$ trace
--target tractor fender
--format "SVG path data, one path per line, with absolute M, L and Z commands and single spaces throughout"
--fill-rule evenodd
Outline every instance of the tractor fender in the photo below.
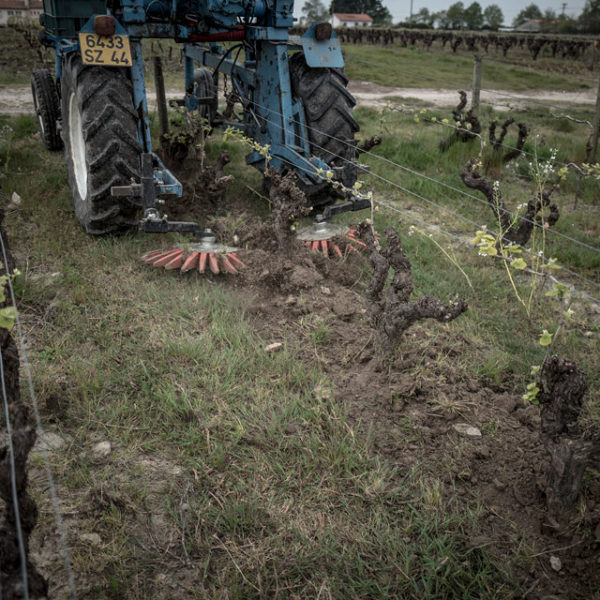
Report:
M 331 28 L 331 35 L 329 39 L 320 40 L 316 39 L 323 36 L 317 36 L 317 28 L 328 24 L 321 24 L 313 23 L 303 35 L 301 39 L 302 47 L 307 65 L 312 68 L 344 68 L 344 62 L 340 43 L 333 29 Z

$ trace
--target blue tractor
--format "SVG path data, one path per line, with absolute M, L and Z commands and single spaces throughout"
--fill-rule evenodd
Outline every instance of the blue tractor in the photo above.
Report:
M 147 232 L 185 231 L 202 238 L 203 230 L 195 223 L 167 221 L 156 209 L 161 195 L 182 195 L 182 185 L 152 150 L 142 53 L 143 38 L 166 38 L 182 43 L 185 74 L 185 107 L 190 110 L 200 109 L 215 122 L 233 125 L 262 146 L 270 145 L 270 166 L 282 173 L 293 171 L 320 221 L 336 213 L 365 208 L 365 202 L 337 194 L 335 180 L 351 188 L 357 177 L 355 134 L 359 128 L 351 113 L 356 101 L 348 91 L 339 42 L 329 23 L 313 24 L 302 37 L 292 41 L 287 31 L 293 24 L 293 0 L 94 0 L 86 1 L 44 0 L 43 42 L 55 49 L 55 78 L 45 69 L 32 74 L 32 88 L 42 139 L 49 150 L 64 148 L 77 219 L 88 234 L 104 234 L 138 227 Z M 218 112 L 217 84 L 220 72 L 228 77 L 236 99 L 243 107 L 242 119 L 231 123 Z M 266 158 L 259 152 L 251 152 L 246 158 L 247 163 L 264 170 Z

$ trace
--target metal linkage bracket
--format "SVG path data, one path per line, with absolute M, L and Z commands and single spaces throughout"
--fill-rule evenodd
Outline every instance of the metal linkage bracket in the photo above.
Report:
M 140 183 L 135 183 L 125 186 L 111 186 L 111 195 L 118 197 L 128 197 L 141 198 L 144 211 L 144 216 L 139 224 L 139 229 L 147 233 L 166 233 L 171 232 L 190 233 L 197 237 L 202 237 L 204 231 L 201 226 L 194 222 L 176 221 L 169 221 L 165 215 L 161 217 L 155 206 L 161 202 L 158 196 L 162 193 L 178 194 L 176 187 L 181 185 L 162 164 L 158 158 L 151 153 L 143 153 L 141 157 L 141 172 Z M 154 161 L 158 162 L 159 170 L 154 170 Z M 169 177 L 174 181 L 169 181 Z
M 168 221 L 165 216 L 161 218 L 156 209 L 147 209 L 143 218 L 139 224 L 139 229 L 146 233 L 167 233 L 171 232 L 186 233 L 190 233 L 196 238 L 200 238 L 204 237 L 205 233 L 201 226 L 193 222 L 175 221 Z
M 353 200 L 340 203 L 325 207 L 322 213 L 315 216 L 315 221 L 320 222 L 328 220 L 334 216 L 346 212 L 363 210 L 371 207 L 371 202 L 367 198 L 362 200 Z

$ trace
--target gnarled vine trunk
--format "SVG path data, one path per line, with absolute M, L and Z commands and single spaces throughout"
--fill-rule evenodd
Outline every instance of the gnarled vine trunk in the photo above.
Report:
M 546 492 L 549 515 L 558 525 L 564 524 L 572 517 L 580 494 L 585 470 L 591 467 L 600 468 L 600 432 L 582 435 L 579 419 L 583 404 L 583 398 L 587 388 L 587 376 L 572 362 L 555 355 L 545 363 L 541 373 L 539 398 L 541 406 L 541 437 L 550 458 L 546 474 Z

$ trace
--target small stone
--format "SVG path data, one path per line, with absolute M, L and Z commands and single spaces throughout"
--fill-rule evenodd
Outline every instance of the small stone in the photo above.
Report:
M 500 491 L 503 491 L 507 487 L 505 483 L 496 478 L 493 479 L 493 484 L 496 489 Z
M 295 296 L 291 295 L 289 295 L 286 299 L 284 303 L 286 306 L 294 305 L 297 303 L 297 299 Z
M 321 293 L 326 296 L 331 296 L 332 294 L 330 287 L 322 286 L 320 288 Z
M 553 570 L 557 572 L 560 572 L 562 568 L 562 563 L 559 557 L 555 556 L 551 556 L 549 560 L 550 560 L 550 565 Z
M 465 436 L 474 438 L 478 438 L 482 437 L 481 431 L 477 428 L 466 423 L 457 423 L 452 426 L 454 430 L 460 434 Z
M 300 426 L 296 424 L 288 424 L 285 428 L 285 433 L 289 435 L 292 435 L 299 432 L 300 430 Z
M 585 335 L 583 336 L 589 338 L 594 336 L 594 332 L 592 331 L 586 331 L 582 334 Z
M 21 196 L 16 192 L 12 192 L 11 199 L 9 204 L 9 208 L 11 207 L 15 207 L 21 205 L 22 201 L 22 200 Z
M 282 349 L 283 347 L 283 343 L 279 342 L 275 342 L 266 346 L 264 349 L 265 352 L 270 354 L 278 351 Z
M 259 280 L 260 278 L 261 280 L 267 278 L 270 274 L 270 272 L 266 269 L 264 270 L 263 270 L 259 276 Z
M 46 445 L 46 447 L 49 452 L 56 451 L 60 450 L 66 446 L 66 441 L 59 435 L 55 433 L 51 432 L 44 432 L 43 438 Z M 42 444 L 39 438 L 36 444 L 41 450 Z
M 80 535 L 80 540 L 89 544 L 96 547 L 101 546 L 102 542 L 100 535 L 96 533 L 86 533 Z
M 99 442 L 92 447 L 92 454 L 95 459 L 99 459 L 107 457 L 111 453 L 112 449 L 111 443 L 108 441 Z

